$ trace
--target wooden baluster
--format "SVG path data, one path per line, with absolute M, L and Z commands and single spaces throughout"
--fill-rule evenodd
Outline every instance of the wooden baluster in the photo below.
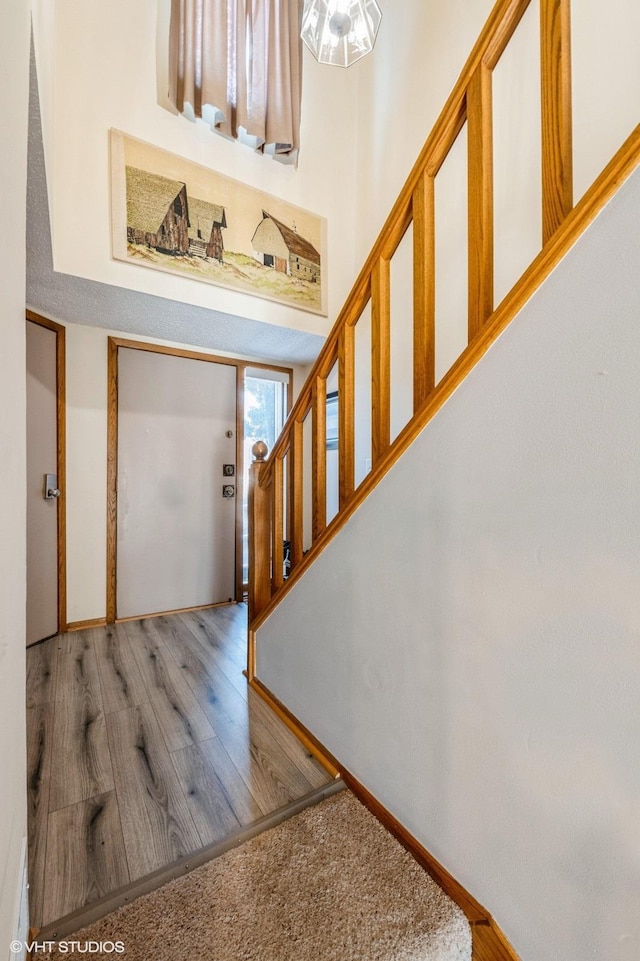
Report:
M 312 485 L 313 492 L 312 521 L 312 536 L 314 541 L 323 533 L 326 527 L 326 378 L 318 376 L 314 380 L 312 395 Z
M 289 525 L 290 557 L 291 571 L 299 563 L 303 555 L 303 422 L 296 420 L 292 426 L 289 456 Z
M 414 262 L 413 273 L 414 295 L 414 367 L 413 408 L 415 414 L 435 387 L 435 181 L 434 177 L 424 173 L 420 179 L 413 195 L 413 252 Z
M 272 592 L 277 591 L 282 585 L 284 581 L 283 573 L 284 511 L 283 501 L 284 497 L 284 486 L 283 482 L 284 462 L 282 457 L 276 456 L 273 467 L 273 478 L 271 489 L 272 506 L 271 511 L 272 555 Z
M 338 438 L 339 446 L 339 504 L 340 510 L 353 494 L 355 483 L 355 451 L 354 442 L 355 394 L 355 328 L 347 324 L 340 332 L 339 347 L 339 386 L 338 390 L 339 420 Z
M 492 117 L 492 89 L 491 72 L 481 61 L 471 79 L 467 92 L 468 178 L 468 337 L 469 343 L 479 333 L 493 311 L 493 142 Z
M 571 102 L 570 19 L 570 0 L 540 0 L 541 76 L 542 106 L 542 241 L 544 245 L 561 225 L 573 206 L 572 119 Z
M 260 440 L 251 447 L 254 460 L 249 469 L 248 510 L 248 576 L 249 622 L 251 623 L 269 602 L 271 595 L 270 555 L 271 547 L 270 489 L 259 486 L 261 474 L 265 467 L 265 459 L 267 452 L 267 445 Z
M 372 464 L 374 468 L 389 448 L 390 442 L 390 262 L 380 257 L 373 269 L 371 279 L 372 335 Z

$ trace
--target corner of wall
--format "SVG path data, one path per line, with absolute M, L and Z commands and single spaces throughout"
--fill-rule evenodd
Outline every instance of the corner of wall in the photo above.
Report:
M 26 177 L 29 47 L 29 3 L 25 0 L 9 0 L 0 7 L 0 55 L 5 73 L 12 81 L 0 85 L 0 115 L 3 119 L 3 135 L 0 150 L 0 196 L 4 219 L 12 228 L 0 234 L 0 261 L 3 273 L 3 299 L 2 350 L 0 354 L 0 402 L 3 414 L 0 424 L 0 454 L 2 461 L 0 480 L 0 684 L 0 769 L 3 775 L 3 786 L 0 797 L 0 947 L 4 953 L 17 930 L 23 840 L 26 834 L 26 747 L 24 699 L 25 681 L 25 595 L 26 591 L 25 476 L 25 293 Z

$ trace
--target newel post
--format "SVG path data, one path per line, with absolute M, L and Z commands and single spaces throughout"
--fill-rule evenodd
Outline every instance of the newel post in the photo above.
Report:
M 261 612 L 269 601 L 271 596 L 270 546 L 271 541 L 270 506 L 270 490 L 260 487 L 259 481 L 267 453 L 267 445 L 262 441 L 258 441 L 252 446 L 253 461 L 250 467 L 249 476 L 248 505 L 248 579 L 249 623 Z

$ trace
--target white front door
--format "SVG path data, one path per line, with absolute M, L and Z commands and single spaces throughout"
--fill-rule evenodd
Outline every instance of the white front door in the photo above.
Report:
M 117 618 L 138 616 L 229 601 L 235 598 L 235 496 L 224 496 L 224 487 L 236 487 L 236 475 L 225 475 L 224 467 L 236 469 L 236 366 L 122 347 L 118 351 Z

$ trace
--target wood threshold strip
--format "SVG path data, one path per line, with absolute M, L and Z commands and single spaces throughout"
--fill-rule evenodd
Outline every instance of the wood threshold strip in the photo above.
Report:
M 518 956 L 490 914 L 367 789 L 362 783 L 331 754 L 292 712 L 258 679 L 253 679 L 251 686 L 287 725 L 306 747 L 313 751 L 324 765 L 328 758 L 342 781 L 387 830 L 394 836 L 438 885 L 463 911 L 471 927 L 473 946 L 473 961 L 519 961 Z
M 174 863 L 136 880 L 76 911 L 67 915 L 37 931 L 37 940 L 59 940 L 67 935 L 96 922 L 108 914 L 144 895 L 156 890 L 170 881 L 176 879 L 240 846 L 265 831 L 270 829 L 344 789 L 345 785 L 341 780 L 336 779 L 278 810 L 257 820 L 252 824 L 233 833 L 226 839 L 179 858 Z M 36 939 L 35 933 L 32 940 Z
M 280 591 L 251 623 L 252 631 L 257 631 L 271 613 L 332 538 L 344 525 L 395 462 L 410 445 L 506 328 L 621 186 L 640 163 L 640 128 L 639 124 L 543 249 L 493 313 L 474 341 L 467 347 L 384 455 L 362 482 L 344 508 L 317 538 L 298 566 L 291 574 Z

